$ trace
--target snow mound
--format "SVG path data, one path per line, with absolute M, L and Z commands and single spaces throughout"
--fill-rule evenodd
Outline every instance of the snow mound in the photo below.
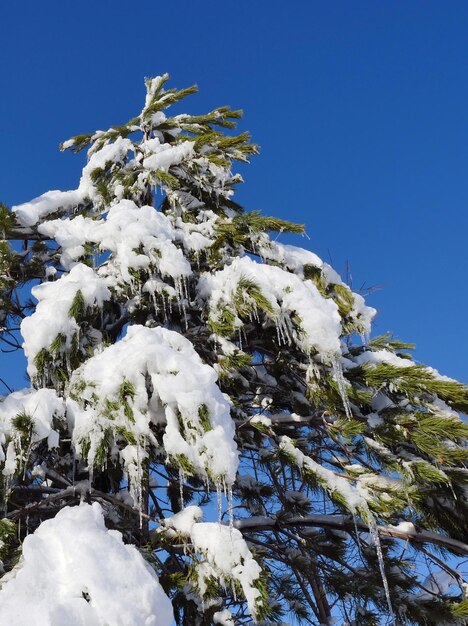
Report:
M 100 274 L 113 274 L 120 282 L 132 283 L 132 276 L 130 270 L 147 269 L 150 265 L 157 267 L 162 276 L 168 276 L 174 279 L 190 276 L 191 272 L 190 265 L 179 248 L 173 242 L 178 238 L 170 219 L 150 206 L 138 207 L 132 200 L 122 200 L 108 210 L 106 219 L 95 219 L 81 215 L 68 219 L 58 219 L 45 222 L 38 227 L 41 233 L 55 239 L 61 247 L 61 261 L 68 270 L 85 252 L 85 244 L 90 243 L 98 244 L 101 252 L 112 251 L 112 259 L 101 269 Z
M 197 586 L 202 598 L 208 590 L 208 583 L 211 578 L 219 580 L 224 587 L 230 582 L 235 580 L 240 586 L 247 602 L 249 613 L 255 618 L 257 611 L 257 605 L 262 602 L 261 594 L 258 588 L 259 579 L 261 574 L 261 567 L 253 557 L 243 536 L 239 530 L 219 523 L 209 522 L 199 522 L 204 514 L 198 506 L 188 506 L 177 514 L 164 520 L 157 532 L 165 534 L 169 537 L 174 537 L 177 533 L 190 539 L 191 546 L 200 557 L 196 564 Z M 234 623 L 227 621 L 228 610 L 217 614 L 225 619 L 216 623 L 227 624 Z
M 235 258 L 232 264 L 212 274 L 206 273 L 201 277 L 199 284 L 199 293 L 201 298 L 207 301 L 211 319 L 217 321 L 224 315 L 227 309 L 232 309 L 237 297 L 242 296 L 241 309 L 247 308 L 255 316 L 256 306 L 255 298 L 249 297 L 248 289 L 258 291 L 262 298 L 264 311 L 276 323 L 279 336 L 285 341 L 293 340 L 307 353 L 317 351 L 328 359 L 341 354 L 340 337 L 342 332 L 341 321 L 337 306 L 334 301 L 323 297 L 311 281 L 304 281 L 294 274 L 286 272 L 281 268 L 258 263 L 247 257 Z M 241 328 L 243 323 L 239 316 L 239 303 L 232 311 L 235 328 Z M 297 319 L 296 328 L 290 323 L 291 315 Z
M 213 368 L 203 363 L 190 341 L 178 333 L 161 327 L 151 328 L 136 325 L 129 327 L 124 338 L 93 356 L 80 368 L 74 372 L 71 381 L 71 392 L 78 401 L 68 400 L 68 409 L 74 420 L 73 440 L 76 451 L 80 454 L 84 440 L 89 440 L 88 463 L 93 466 L 96 454 L 107 433 L 113 432 L 119 437 L 126 431 L 128 444 L 120 454 L 131 482 L 140 483 L 140 466 L 147 442 L 156 445 L 151 425 L 166 422 L 163 443 L 168 456 L 175 462 L 190 466 L 193 473 L 206 480 L 211 477 L 215 481 L 231 485 L 235 479 L 238 465 L 237 447 L 234 441 L 234 427 L 230 414 L 230 405 L 216 383 L 217 375 Z M 109 418 L 109 408 L 116 407 Z
M 110 299 L 110 292 L 103 280 L 95 273 L 93 269 L 81 263 L 75 265 L 68 274 L 53 282 L 45 282 L 32 288 L 31 293 L 39 301 L 33 314 L 23 319 L 21 323 L 21 333 L 24 339 L 23 348 L 28 361 L 28 373 L 31 378 L 35 377 L 38 371 L 35 361 L 38 354 L 44 349 L 48 350 L 59 335 L 62 339 L 65 347 L 69 350 L 74 336 L 80 335 L 80 325 L 69 311 L 79 295 L 85 309 L 96 307 L 102 308 L 104 302 Z
M 68 507 L 61 510 L 54 519 L 43 522 L 33 535 L 26 537 L 23 546 L 23 557 L 15 572 L 16 576 L 7 580 L 0 590 L 0 626 L 30 626 L 32 614 L 34 626 L 170 626 L 173 618 L 171 603 L 161 587 L 155 574 L 134 546 L 124 544 L 120 532 L 106 529 L 100 505 L 96 503 L 90 505 L 83 503 L 78 507 Z
M 0 464 L 5 463 L 2 473 L 6 476 L 12 475 L 16 471 L 22 455 L 18 453 L 17 448 L 21 448 L 19 434 L 14 424 L 14 418 L 20 415 L 24 415 L 31 420 L 32 432 L 31 443 L 33 444 L 47 438 L 49 449 L 58 446 L 59 434 L 53 427 L 53 417 L 64 418 L 64 404 L 53 389 L 36 389 L 28 388 L 12 393 L 0 402 Z M 6 455 L 4 450 L 7 445 Z

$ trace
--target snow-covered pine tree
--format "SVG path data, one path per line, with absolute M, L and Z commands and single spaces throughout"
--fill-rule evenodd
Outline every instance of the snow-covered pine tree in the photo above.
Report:
M 126 124 L 69 140 L 62 148 L 89 152 L 77 190 L 48 192 L 29 202 L 1 212 L 1 337 L 7 350 L 23 345 L 31 386 L 5 395 L 0 404 L 1 509 L 0 552 L 5 574 L 0 582 L 0 625 L 43 625 L 170 626 L 173 613 L 178 624 L 463 624 L 468 618 L 467 588 L 456 562 L 467 556 L 467 426 L 458 415 L 468 410 L 468 388 L 411 359 L 409 346 L 387 335 L 369 339 L 374 313 L 332 268 L 308 250 L 277 242 L 277 233 L 303 233 L 303 226 L 244 210 L 232 197 L 241 177 L 231 172 L 235 161 L 246 162 L 257 150 L 247 135 L 230 133 L 242 113 L 223 106 L 205 115 L 168 115 L 169 107 L 197 89 L 166 89 L 167 75 L 146 81 L 146 102 L 140 114 Z

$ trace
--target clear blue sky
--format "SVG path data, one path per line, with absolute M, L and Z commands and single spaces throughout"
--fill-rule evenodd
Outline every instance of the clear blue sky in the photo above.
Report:
M 58 153 L 57 144 L 72 135 L 125 121 L 140 110 L 144 91 L 143 77 L 168 71 L 179 88 L 197 82 L 201 92 L 185 105 L 192 112 L 202 112 L 224 103 L 246 110 L 241 128 L 250 130 L 263 151 L 243 173 L 246 181 L 239 198 L 249 208 L 307 223 L 310 241 L 298 239 L 342 271 L 350 264 L 354 286 L 382 286 L 368 301 L 381 311 L 375 325 L 376 334 L 391 329 L 398 337 L 418 343 L 417 357 L 447 374 L 468 382 L 468 294 L 466 240 L 468 229 L 468 2 L 311 0 L 289 2 L 242 0 L 227 3 L 211 0 L 165 2 L 85 0 L 75 2 L 27 0 L 19 3 L 3 2 L 0 11 L 0 40 L 2 45 L 0 116 L 0 199 L 9 204 L 19 203 L 50 189 L 76 187 L 81 167 L 80 157 Z M 4 354 L 2 372 L 9 371 Z M 11 373 L 7 379 L 21 386 Z

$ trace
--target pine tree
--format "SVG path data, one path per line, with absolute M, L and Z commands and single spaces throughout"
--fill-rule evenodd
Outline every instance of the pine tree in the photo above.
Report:
M 466 470 L 468 427 L 459 416 L 468 410 L 468 387 L 412 360 L 411 346 L 386 335 L 370 339 L 374 311 L 330 267 L 309 250 L 277 242 L 279 233 L 302 234 L 304 226 L 244 209 L 232 197 L 242 177 L 231 170 L 259 151 L 246 133 L 233 134 L 241 112 L 222 106 L 205 115 L 169 115 L 168 109 L 197 89 L 166 89 L 168 75 L 146 81 L 147 97 L 141 114 L 125 124 L 71 139 L 62 145 L 63 150 L 87 150 L 88 158 L 76 191 L 51 191 L 10 211 L 1 206 L 0 289 L 1 338 L 6 350 L 25 349 L 30 387 L 7 394 L 0 403 L 0 444 L 1 484 L 0 556 L 5 574 L 0 581 L 0 624 L 28 624 L 31 611 L 48 624 L 122 624 L 169 626 L 171 610 L 180 624 L 468 624 L 468 589 L 456 564 L 468 555 Z

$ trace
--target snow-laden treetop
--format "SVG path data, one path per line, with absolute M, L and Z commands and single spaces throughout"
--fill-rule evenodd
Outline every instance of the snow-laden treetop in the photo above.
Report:
M 49 599 L 44 609 L 41 592 L 30 597 L 31 607 L 40 606 L 52 626 L 88 623 L 169 626 L 171 615 L 155 574 L 172 600 L 178 623 L 233 624 L 278 619 L 286 608 L 303 618 L 306 604 L 326 624 L 333 615 L 404 614 L 419 622 L 436 609 L 451 616 L 460 599 L 435 594 L 431 605 L 416 596 L 420 580 L 380 537 L 401 537 L 401 524 L 416 522 L 424 531 L 451 537 L 445 547 L 456 552 L 465 540 L 467 428 L 457 414 L 468 409 L 468 393 L 465 386 L 413 361 L 406 345 L 387 335 L 369 340 L 375 311 L 312 251 L 278 242 L 278 232 L 303 233 L 303 226 L 244 210 L 232 197 L 241 178 L 232 167 L 258 151 L 246 134 L 231 134 L 241 113 L 223 106 L 205 115 L 167 115 L 168 108 L 196 90 L 166 90 L 167 75 L 146 81 L 147 95 L 142 112 L 126 124 L 70 139 L 61 148 L 89 152 L 77 190 L 52 191 L 0 214 L 0 224 L 8 239 L 22 239 L 23 252 L 2 243 L 0 265 L 5 271 L 0 286 L 2 337 L 12 343 L 19 323 L 31 386 L 7 395 L 0 403 L 0 457 L 7 524 L 0 534 L 12 538 L 10 524 L 28 516 L 24 554 L 0 593 L 9 608 L 23 601 L 36 575 Z M 66 601 L 57 590 L 63 574 L 40 574 L 74 532 L 81 541 L 62 562 Z M 128 564 L 125 592 L 99 571 L 98 554 Z M 217 493 L 219 522 L 201 522 L 201 507 L 209 502 Z M 104 528 L 102 512 L 109 527 L 120 530 L 127 542 L 143 547 L 153 573 L 148 579 L 142 555 L 122 543 L 122 535 Z M 106 592 L 120 595 L 112 610 L 121 617 L 106 618 Z M 429 536 L 412 533 L 414 560 Z M 398 573 L 398 589 L 390 584 L 383 555 Z M 277 567 L 290 569 L 292 578 L 276 585 Z M 340 526 L 341 540 L 327 538 L 324 528 Z M 222 492 L 227 494 L 230 524 L 224 526 Z M 23 282 L 29 285 L 35 304 L 24 302 Z M 14 563 L 5 539 L 6 568 Z M 282 549 L 282 541 L 295 542 L 296 551 Z M 77 559 L 76 573 L 67 572 L 66 564 Z M 72 507 L 83 499 L 97 504 Z M 87 556 L 90 543 L 97 551 Z

